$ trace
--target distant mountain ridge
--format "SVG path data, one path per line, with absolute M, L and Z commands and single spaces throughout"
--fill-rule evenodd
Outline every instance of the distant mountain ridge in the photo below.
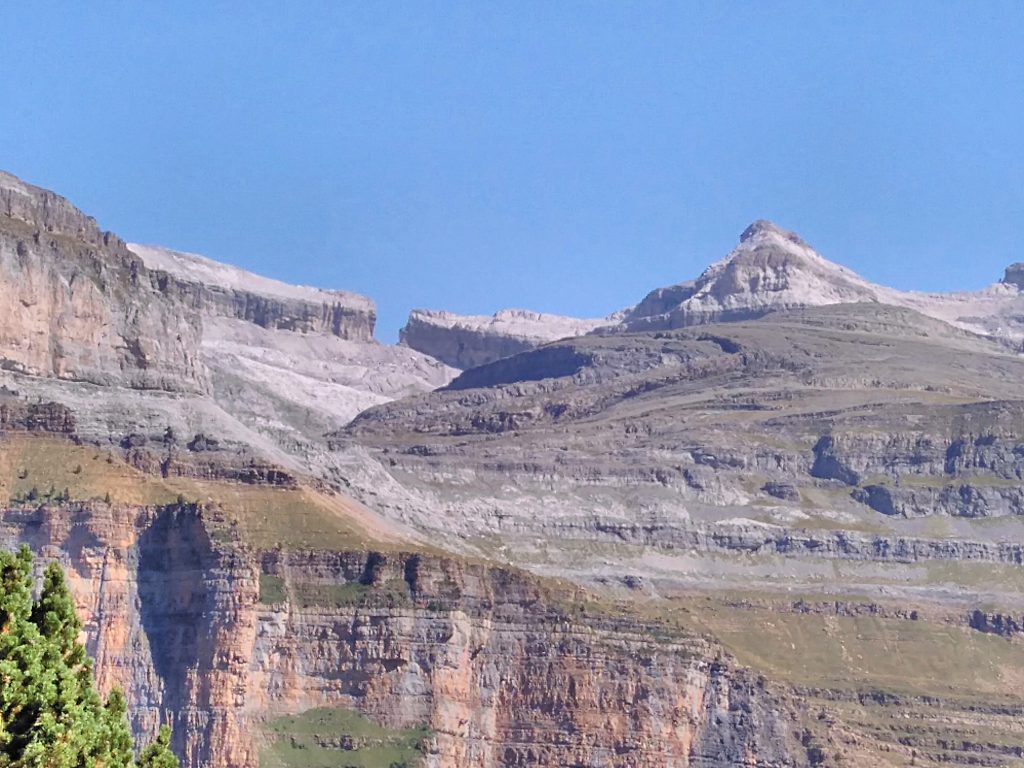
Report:
M 755 319 L 771 312 L 830 305 L 870 302 L 909 308 L 968 330 L 1019 346 L 1024 337 L 1024 264 L 1009 266 L 1002 281 L 980 291 L 942 294 L 904 291 L 872 283 L 846 267 L 825 259 L 796 234 L 762 219 L 745 228 L 737 247 L 723 259 L 712 264 L 695 279 L 651 291 L 639 303 L 600 320 L 583 320 L 553 315 L 539 315 L 519 310 L 513 312 L 532 316 L 528 325 L 502 322 L 507 311 L 498 312 L 493 318 L 459 316 L 452 313 L 414 310 L 401 338 L 404 344 L 464 369 L 506 357 L 512 350 L 519 352 L 585 332 L 627 332 L 674 329 L 716 322 L 730 322 Z

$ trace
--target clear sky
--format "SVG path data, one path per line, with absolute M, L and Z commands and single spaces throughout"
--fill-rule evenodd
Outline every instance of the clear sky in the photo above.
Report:
M 1024 5 L 1019 2 L 534 2 L 54 3 L 7 0 L 0 9 L 0 167 L 63 194 L 126 239 L 192 250 L 285 280 L 362 291 L 378 301 L 380 339 L 393 340 L 412 306 L 485 314 L 509 306 L 595 317 L 635 302 L 651 288 L 688 279 L 729 250 L 750 220 L 763 217 L 796 230 L 826 255 L 879 282 L 923 290 L 981 286 L 997 280 L 1008 263 L 1024 259 Z

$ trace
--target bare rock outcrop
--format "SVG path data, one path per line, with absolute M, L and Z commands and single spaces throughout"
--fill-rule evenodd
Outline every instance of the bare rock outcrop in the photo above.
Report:
M 208 379 L 198 351 L 202 325 L 197 314 L 167 284 L 161 273 L 150 271 L 114 234 L 101 232 L 94 221 L 56 194 L 24 183 L 9 174 L 0 172 L 0 366 L 28 374 L 98 384 L 112 384 L 144 389 L 200 392 L 208 389 Z
M 1011 265 L 1006 268 L 1002 284 L 1013 286 L 1024 291 L 1024 263 L 1019 262 Z
M 129 249 L 143 260 L 150 269 L 165 271 L 175 279 L 179 290 L 191 306 L 203 315 L 227 317 L 247 321 L 264 328 L 303 332 L 327 333 L 349 341 L 372 341 L 376 314 L 374 303 L 367 297 L 350 292 L 292 285 L 258 275 L 197 255 L 149 245 L 129 244 Z
M 764 220 L 759 220 L 750 225 L 741 235 L 739 246 L 724 259 L 710 266 L 695 280 L 653 291 L 623 316 L 622 327 L 630 331 L 668 329 L 715 322 L 753 319 L 772 311 L 832 304 L 880 301 L 887 294 L 886 290 L 871 284 L 851 271 L 824 259 L 797 235 Z
M 1010 265 L 1002 281 L 979 291 L 940 293 L 903 291 L 873 283 L 845 267 L 825 259 L 798 235 L 765 220 L 757 220 L 742 233 L 739 245 L 724 259 L 711 265 L 697 279 L 652 291 L 640 303 L 622 313 L 619 329 L 628 331 L 669 329 L 709 323 L 750 320 L 771 312 L 836 304 L 879 303 L 904 307 L 961 328 L 995 338 L 1016 347 L 1024 337 L 1024 294 L 1024 265 Z
M 455 368 L 468 369 L 535 348 L 549 342 L 582 335 L 609 323 L 609 319 L 581 319 L 517 309 L 502 310 L 491 316 L 467 316 L 444 311 L 416 309 L 411 312 L 407 323 L 400 334 L 402 344 L 439 360 Z

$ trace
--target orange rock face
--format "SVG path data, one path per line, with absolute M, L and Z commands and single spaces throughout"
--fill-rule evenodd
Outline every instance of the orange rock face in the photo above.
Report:
M 211 538 L 201 511 L 189 506 L 159 510 L 75 504 L 33 511 L 6 510 L 2 530 L 6 542 L 27 541 L 46 558 L 57 557 L 65 564 L 85 622 L 101 688 L 124 687 L 137 733 L 151 734 L 161 721 L 173 724 L 177 750 L 189 768 L 257 768 L 267 718 L 321 706 L 354 707 L 389 728 L 430 727 L 424 764 L 433 768 L 491 768 L 519 766 L 626 766 L 799 765 L 790 721 L 760 682 L 717 661 L 713 647 L 697 637 L 656 637 L 651 628 L 622 616 L 579 617 L 536 579 L 516 571 L 417 554 L 259 552 Z M 260 581 L 270 577 L 284 588 L 271 606 L 260 602 Z

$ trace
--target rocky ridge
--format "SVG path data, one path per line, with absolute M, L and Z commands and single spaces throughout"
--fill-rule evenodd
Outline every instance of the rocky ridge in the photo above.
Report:
M 635 305 L 600 320 L 578 320 L 557 316 L 534 315 L 527 329 L 496 321 L 505 313 L 498 312 L 494 319 L 457 316 L 451 313 L 414 311 L 402 336 L 408 345 L 462 369 L 478 366 L 569 336 L 592 332 L 608 333 L 665 330 L 713 323 L 753 320 L 772 312 L 837 304 L 878 303 L 907 308 L 973 332 L 988 335 L 1018 349 L 1024 339 L 1024 268 L 1016 264 L 1008 268 L 1002 281 L 981 291 L 942 294 L 902 291 L 871 283 L 850 270 L 825 259 L 796 234 L 761 219 L 743 230 L 738 247 L 692 280 L 654 290 Z M 578 323 L 577 333 L 565 332 Z
M 431 356 L 455 368 L 468 369 L 525 351 L 549 342 L 582 335 L 608 324 L 608 319 L 579 319 L 518 309 L 501 310 L 492 316 L 474 316 L 458 315 L 450 312 L 416 309 L 411 312 L 407 323 L 400 333 L 401 344 Z
M 165 272 L 177 279 L 179 290 L 196 310 L 206 316 L 226 317 L 251 322 L 263 328 L 309 333 L 326 333 L 348 340 L 367 342 L 372 341 L 375 321 L 375 306 L 368 297 L 344 291 L 331 291 L 283 283 L 196 255 L 150 245 L 128 244 L 128 248 L 142 259 L 150 270 Z

